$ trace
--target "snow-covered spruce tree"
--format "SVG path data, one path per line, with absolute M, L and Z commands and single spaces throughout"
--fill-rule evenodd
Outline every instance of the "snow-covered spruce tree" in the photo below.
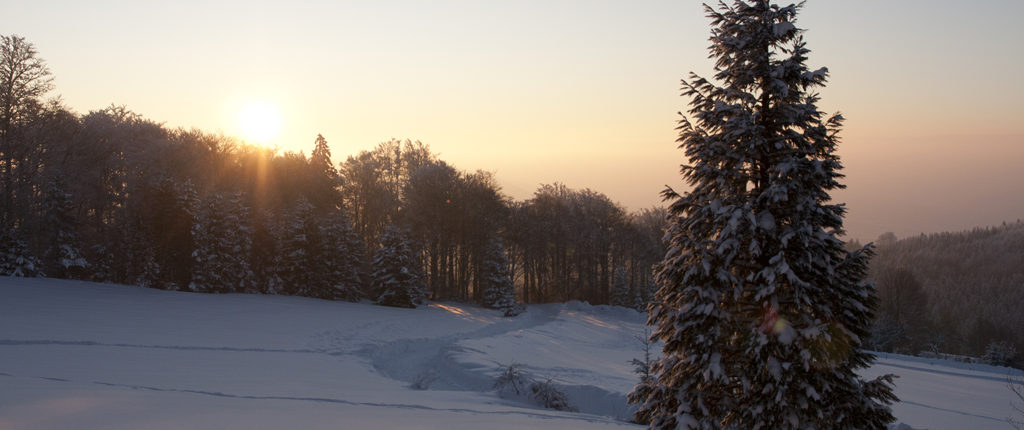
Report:
M 13 228 L 0 226 L 0 276 L 27 277 L 32 277 L 45 276 L 41 271 L 41 266 L 39 260 L 33 256 L 25 241 L 20 238 L 17 231 Z
M 419 273 L 419 266 L 406 234 L 394 226 L 390 226 L 385 232 L 381 240 L 381 247 L 375 254 L 372 266 L 372 287 L 375 295 L 377 304 L 388 306 L 413 308 L 422 303 L 425 296 L 424 286 Z
M 317 281 L 323 284 L 316 289 L 321 293 L 322 298 L 356 301 L 362 299 L 361 278 L 359 272 L 362 261 L 362 244 L 342 211 L 338 209 L 329 211 L 320 221 L 319 230 L 320 259 L 315 264 L 318 272 Z
M 251 229 L 250 209 L 244 193 L 236 192 L 220 199 L 220 209 L 223 214 L 223 232 L 219 246 L 223 251 L 225 255 L 222 261 L 222 267 L 225 272 L 224 277 L 226 287 L 228 291 L 253 293 L 259 291 L 256 282 L 256 275 L 250 264 L 253 237 Z
M 159 265 L 155 259 L 153 248 L 144 248 L 142 251 L 140 272 L 133 283 L 135 285 L 147 288 L 157 288 L 160 284 L 161 270 Z
M 501 239 L 494 235 L 489 241 L 482 257 L 482 271 L 481 275 L 482 305 L 489 308 L 503 310 L 506 316 L 516 316 L 519 312 L 519 308 L 515 302 L 515 293 L 509 259 Z
M 283 261 L 280 250 L 282 243 L 281 237 L 283 236 L 282 219 L 269 209 L 265 208 L 254 213 L 252 227 L 252 262 L 251 266 L 254 270 L 258 292 L 266 294 L 284 294 L 284 283 L 280 275 Z
M 817 109 L 818 95 L 812 90 L 825 84 L 827 69 L 809 70 L 805 63 L 808 50 L 794 21 L 800 5 L 780 7 L 767 1 L 736 1 L 730 6 L 721 1 L 716 8 L 704 6 L 713 22 L 711 54 L 716 58 L 716 83 L 692 74 L 683 84 L 684 95 L 692 98 L 689 118 L 680 119 L 680 143 L 690 161 L 680 172 L 693 189 L 681 195 L 668 188 L 663 194 L 671 202 L 668 250 L 655 277 L 659 286 L 648 323 L 655 326 L 654 338 L 664 343 L 662 358 L 653 365 L 653 381 L 639 384 L 630 395 L 631 402 L 639 403 L 636 419 L 658 429 L 807 429 L 881 429 L 894 419 L 889 406 L 894 400 L 891 375 L 867 382 L 855 373 L 871 364 L 873 356 L 861 349 L 877 300 L 873 287 L 865 278 L 870 249 L 846 252 L 840 239 L 844 206 L 830 202 L 829 192 L 842 187 L 836 148 L 842 118 L 838 114 L 827 118 Z
M 218 215 L 214 209 L 212 198 L 208 197 L 202 201 L 197 201 L 190 209 L 193 221 L 191 228 L 191 234 L 194 247 L 192 254 L 191 278 L 187 287 L 188 291 L 209 293 L 218 292 L 221 282 L 220 257 L 216 251 L 217 231 L 221 222 L 217 217 Z
M 981 361 L 984 363 L 996 366 L 1011 366 L 1013 363 L 1017 355 L 1016 349 L 1011 342 L 1004 341 L 993 341 L 988 344 L 985 354 L 981 357 Z
M 350 219 L 342 209 L 341 214 L 345 221 L 343 228 L 344 240 L 344 248 L 347 253 L 342 270 L 342 279 L 352 283 L 353 287 L 359 291 L 355 292 L 361 297 L 366 295 L 365 289 L 366 285 L 365 267 L 366 259 L 365 251 L 366 247 L 362 238 L 356 230 Z M 348 298 L 340 297 L 347 300 Z
M 316 220 L 313 216 L 313 205 L 303 196 L 300 196 L 284 216 L 278 230 L 279 246 L 279 262 L 277 266 L 277 275 L 281 280 L 282 294 L 318 297 L 323 297 L 323 294 L 315 291 L 318 284 L 324 284 L 315 280 L 316 273 L 310 270 L 317 258 L 316 245 L 318 231 Z
M 614 272 L 613 281 L 611 289 L 611 295 L 609 303 L 614 306 L 630 307 L 634 307 L 634 295 L 630 290 L 625 268 L 619 265 Z
M 207 196 L 201 201 L 196 210 L 192 231 L 195 249 L 193 255 L 192 280 L 188 288 L 193 291 L 222 293 L 255 291 L 255 275 L 249 264 L 252 245 L 252 238 L 249 228 L 249 210 L 241 193 L 226 195 L 216 193 Z
M 73 205 L 72 196 L 65 191 L 63 180 L 58 177 L 50 180 L 47 185 L 43 203 L 46 222 L 49 233 L 49 246 L 46 252 L 47 271 L 51 276 L 60 278 L 79 277 L 83 275 L 85 269 L 88 265 L 81 251 L 75 221 L 73 215 Z
M 203 230 L 197 230 L 195 226 L 200 209 L 200 203 L 196 187 L 189 178 L 179 184 L 169 180 L 162 181 L 161 186 L 169 190 L 173 190 L 174 196 L 174 209 L 178 211 L 183 221 L 182 226 L 187 227 L 190 233 L 187 240 L 180 250 L 187 251 L 178 257 L 189 257 L 182 258 L 180 271 L 187 272 L 188 276 L 183 276 L 176 282 L 172 281 L 168 288 L 173 290 L 194 291 L 191 284 L 196 283 L 202 291 L 206 291 L 206 279 L 196 279 L 197 273 L 194 269 L 199 239 L 197 235 L 202 235 Z M 124 248 L 135 248 L 129 244 L 137 242 L 138 236 L 123 241 L 129 245 Z M 117 263 L 116 259 L 112 265 L 116 267 Z
M 92 273 L 86 278 L 94 282 L 113 282 L 112 269 L 114 258 L 113 254 L 106 245 L 102 243 L 98 243 L 89 248 L 92 263 L 90 272 Z

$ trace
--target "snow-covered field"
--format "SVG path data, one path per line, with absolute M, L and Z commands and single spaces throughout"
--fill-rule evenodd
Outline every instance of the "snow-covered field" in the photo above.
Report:
M 232 428 L 262 429 L 369 428 L 465 429 L 533 428 L 572 429 L 641 428 L 621 420 L 630 414 L 623 401 L 636 380 L 628 360 L 640 356 L 640 345 L 634 337 L 643 332 L 643 316 L 628 309 L 574 303 L 531 306 L 519 318 L 502 318 L 498 312 L 454 303 L 435 303 L 413 310 L 292 297 L 245 295 L 200 295 L 85 282 L 0 277 L 0 429 L 93 429 Z M 1004 381 L 1008 370 L 886 355 L 867 374 L 898 373 L 897 392 L 903 401 L 894 407 L 899 421 L 918 429 L 1009 429 L 1004 418 L 1012 414 L 1010 393 Z M 518 399 L 502 399 L 491 389 L 500 364 L 520 363 L 533 378 L 554 381 L 581 412 L 575 413 L 543 409 Z

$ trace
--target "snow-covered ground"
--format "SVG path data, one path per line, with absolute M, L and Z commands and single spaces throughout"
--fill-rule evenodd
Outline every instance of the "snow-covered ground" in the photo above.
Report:
M 641 356 L 637 335 L 643 332 L 643 315 L 627 309 L 574 303 L 533 306 L 517 318 L 504 318 L 494 311 L 453 303 L 435 303 L 413 310 L 292 297 L 245 295 L 201 295 L 86 282 L 0 277 L 0 429 L 329 428 L 499 429 L 504 428 L 600 429 L 605 428 L 640 428 L 621 420 L 630 414 L 623 401 L 636 380 L 628 360 Z M 866 374 L 898 373 L 897 392 L 903 401 L 894 407 L 899 421 L 918 429 L 1008 429 L 1004 418 L 1012 414 L 1005 369 L 884 355 Z M 492 389 L 499 365 L 515 362 L 536 380 L 550 379 L 567 394 L 579 413 L 543 409 L 518 399 L 502 399 Z

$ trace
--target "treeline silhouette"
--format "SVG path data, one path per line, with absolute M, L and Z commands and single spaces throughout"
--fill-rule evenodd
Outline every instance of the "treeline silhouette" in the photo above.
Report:
M 244 292 L 297 295 L 350 300 L 369 297 L 371 262 L 386 231 L 394 228 L 410 240 L 427 297 L 437 300 L 480 301 L 494 265 L 485 258 L 495 241 L 504 245 L 519 301 L 532 302 L 575 300 L 609 303 L 614 285 L 628 289 L 615 304 L 642 306 L 651 295 L 651 267 L 664 255 L 661 240 L 665 212 L 657 208 L 630 213 L 601 193 L 553 184 L 541 185 L 530 200 L 516 201 L 503 194 L 492 173 L 461 171 L 438 157 L 425 143 L 389 140 L 335 164 L 326 138 L 316 135 L 309 156 L 250 145 L 233 138 L 192 129 L 170 129 L 119 105 L 79 115 L 57 100 L 43 101 L 41 97 L 52 88 L 48 71 L 29 43 L 16 36 L 4 36 L 4 68 L 37 71 L 31 78 L 1 82 L 0 153 L 0 242 L 0 274 L 80 279 L 203 292 Z
M 898 239 L 891 233 L 883 234 L 876 243 L 877 255 L 871 262 L 871 279 L 875 280 L 880 300 L 873 340 L 877 349 L 917 354 L 922 351 L 940 352 L 973 356 L 1004 355 L 992 359 L 1020 366 L 1022 357 L 1017 352 L 1024 352 L 1024 311 L 1024 223 L 1019 221 L 998 226 L 955 233 L 941 233 Z

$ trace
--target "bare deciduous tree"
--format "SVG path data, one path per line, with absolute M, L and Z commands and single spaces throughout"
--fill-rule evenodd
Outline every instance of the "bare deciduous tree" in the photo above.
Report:
M 27 145 L 17 145 L 13 135 L 17 127 L 23 122 L 30 112 L 39 110 L 41 104 L 37 99 L 52 88 L 52 76 L 44 61 L 37 57 L 37 52 L 32 44 L 25 41 L 24 37 L 0 35 L 0 176 L 3 196 L 0 222 L 9 223 L 10 209 L 14 203 L 15 170 L 20 165 L 19 161 L 27 156 Z

